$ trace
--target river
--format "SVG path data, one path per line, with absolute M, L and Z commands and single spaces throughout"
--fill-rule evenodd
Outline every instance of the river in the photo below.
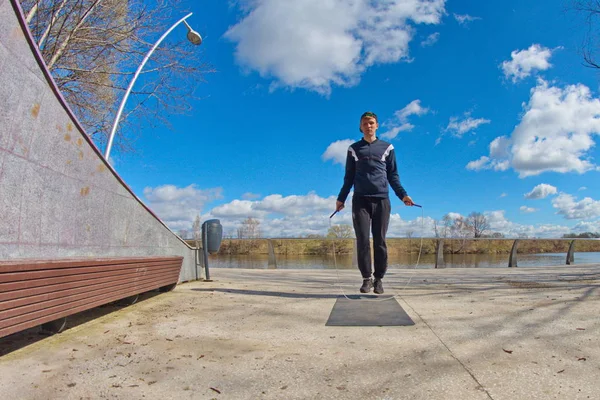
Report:
M 344 269 L 352 269 L 357 267 L 352 265 L 352 255 L 338 256 L 334 260 L 333 256 L 319 256 L 297 255 L 291 256 L 277 255 L 276 262 L 276 269 L 331 269 L 335 268 Z M 444 254 L 445 268 L 502 268 L 508 266 L 509 254 Z M 219 254 L 209 257 L 209 268 L 236 268 L 265 269 L 274 268 L 269 266 L 267 255 L 234 255 Z M 422 255 L 418 260 L 418 253 L 396 256 L 390 256 L 388 263 L 390 269 L 435 268 L 434 254 Z M 566 253 L 547 253 L 545 254 L 518 254 L 518 267 L 557 266 L 566 264 Z M 574 265 L 585 263 L 600 263 L 600 252 L 576 252 Z

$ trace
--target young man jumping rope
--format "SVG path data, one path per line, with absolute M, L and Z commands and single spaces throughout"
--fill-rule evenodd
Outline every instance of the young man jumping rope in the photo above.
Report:
M 366 112 L 361 116 L 359 128 L 363 135 L 361 140 L 352 144 L 348 149 L 343 187 L 341 189 L 336 202 L 336 212 L 342 210 L 350 190 L 354 185 L 354 192 L 352 200 L 352 214 L 357 246 L 358 266 L 363 278 L 363 283 L 360 289 L 360 293 L 368 293 L 373 287 L 375 293 L 380 294 L 384 292 L 382 281 L 387 269 L 388 264 L 387 247 L 385 239 L 389 223 L 391 209 L 389 197 L 388 182 L 397 196 L 408 206 L 416 205 L 401 185 L 398 173 L 394 149 L 393 145 L 377 138 L 378 120 L 376 114 L 370 112 Z M 369 237 L 370 229 L 373 235 L 374 258 L 375 270 L 373 275 Z

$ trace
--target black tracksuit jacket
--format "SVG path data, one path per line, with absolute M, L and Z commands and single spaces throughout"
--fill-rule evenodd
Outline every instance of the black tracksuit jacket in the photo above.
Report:
M 354 196 L 362 197 L 389 198 L 388 182 L 400 200 L 408 194 L 401 185 L 397 167 L 395 153 L 393 145 L 385 141 L 378 139 L 371 143 L 367 142 L 364 138 L 350 145 L 348 149 L 343 187 L 340 191 L 337 200 L 344 203 L 353 185 L 354 187 Z

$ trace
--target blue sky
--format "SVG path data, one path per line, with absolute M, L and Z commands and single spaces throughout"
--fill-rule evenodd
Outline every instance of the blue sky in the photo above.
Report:
M 343 162 L 348 144 L 361 138 L 358 117 L 366 110 L 377 112 L 380 122 L 379 136 L 395 145 L 401 182 L 416 203 L 423 204 L 424 222 L 419 209 L 406 207 L 392 196 L 392 218 L 388 236 L 432 235 L 433 222 L 448 214 L 454 217 L 475 211 L 486 214 L 493 230 L 509 236 L 557 236 L 574 231 L 600 231 L 599 149 L 595 146 L 600 130 L 600 106 L 597 71 L 583 66 L 581 51 L 586 29 L 581 15 L 565 10 L 566 0 L 527 1 L 389 0 L 385 11 L 380 2 L 348 0 L 242 0 L 211 2 L 189 2 L 190 24 L 204 36 L 203 56 L 215 69 L 198 88 L 192 115 L 168 117 L 174 128 L 146 129 L 135 143 L 135 153 L 112 152 L 115 168 L 128 184 L 174 231 L 189 229 L 195 217 L 220 219 L 227 235 L 234 235 L 241 221 L 249 216 L 259 219 L 265 237 L 297 237 L 312 233 L 326 234 L 344 174 Z M 347 209 L 334 217 L 334 223 L 352 223 Z M 171 35 L 186 33 L 183 27 Z

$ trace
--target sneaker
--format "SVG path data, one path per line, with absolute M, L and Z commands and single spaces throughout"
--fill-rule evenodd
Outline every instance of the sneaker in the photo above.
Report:
M 366 279 L 363 279 L 363 283 L 361 287 L 360 288 L 360 292 L 363 293 L 369 293 L 371 289 L 372 287 L 373 289 L 373 282 L 370 277 Z
M 374 293 L 379 294 L 383 294 L 384 292 L 382 281 L 381 279 L 375 279 L 374 284 Z

